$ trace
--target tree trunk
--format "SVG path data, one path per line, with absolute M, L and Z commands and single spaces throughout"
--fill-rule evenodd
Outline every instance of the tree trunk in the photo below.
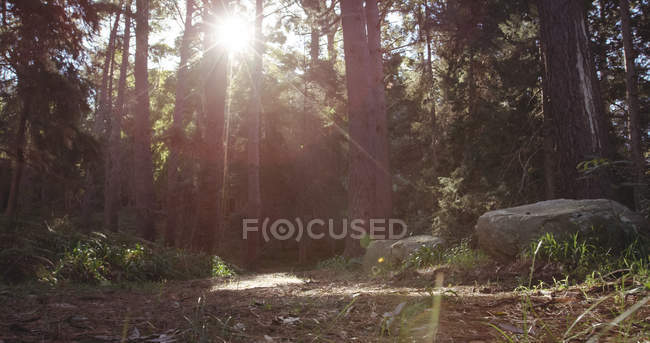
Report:
M 610 111 L 609 109 L 608 96 L 610 93 L 609 88 L 609 67 L 610 67 L 607 54 L 607 49 L 605 48 L 602 58 L 597 60 L 596 67 L 601 76 L 600 83 L 601 96 L 603 104 L 604 114 L 608 118 Z M 601 33 L 598 38 L 598 43 L 601 49 L 608 46 L 608 36 L 603 32 L 607 23 L 606 0 L 599 0 L 599 17 L 601 25 L 600 28 Z
M 260 133 L 261 101 L 262 74 L 263 52 L 264 47 L 262 34 L 263 4 L 263 0 L 256 0 L 256 8 L 254 56 L 252 70 L 252 90 L 249 114 L 250 118 L 248 129 L 247 158 L 248 162 L 247 164 L 248 192 L 247 218 L 252 219 L 260 219 L 261 215 L 260 172 L 260 157 L 259 153 Z M 246 260 L 250 267 L 253 265 L 258 256 L 259 234 L 255 233 L 248 240 L 247 256 Z
M 544 77 L 549 91 L 547 95 L 549 100 L 545 109 L 553 127 L 557 149 L 555 160 L 558 168 L 556 187 L 556 195 L 569 198 L 588 198 L 607 197 L 610 193 L 606 175 L 600 171 L 592 178 L 581 178 L 576 168 L 580 162 L 600 157 L 610 157 L 607 120 L 604 116 L 594 65 L 589 47 L 589 39 L 586 27 L 585 10 L 583 2 L 570 0 L 537 0 L 538 5 L 545 72 Z
M 299 179 L 301 185 L 299 199 L 299 205 L 300 215 L 304 222 L 308 222 L 316 216 L 317 208 L 317 202 L 315 198 L 315 191 L 314 182 L 318 176 L 317 175 L 319 168 L 319 157 L 316 149 L 319 133 L 319 117 L 316 110 L 312 106 L 314 99 L 309 86 L 314 80 L 319 61 L 320 51 L 320 43 L 321 31 L 317 21 L 320 15 L 320 2 L 316 2 L 309 8 L 305 8 L 311 25 L 309 63 L 307 67 L 310 72 L 305 73 L 304 86 L 304 94 L 301 135 L 301 143 L 300 174 Z M 307 235 L 303 235 L 299 243 L 299 249 L 298 260 L 299 264 L 305 264 L 308 259 L 308 255 L 311 244 L 311 239 Z
M 428 0 L 424 1 L 425 10 L 425 14 L 421 29 L 423 29 L 425 33 L 426 47 L 427 54 L 425 71 L 430 79 L 433 80 L 432 67 L 432 46 L 431 48 L 432 43 L 431 32 L 430 28 L 428 24 L 429 16 L 431 15 L 429 7 Z
M 115 48 L 115 43 L 121 12 L 117 11 L 109 36 L 102 72 L 101 85 L 98 92 L 98 106 L 95 114 L 95 118 L 92 131 L 95 137 L 103 143 L 106 143 L 105 138 L 107 138 L 107 130 L 111 105 L 110 100 L 109 80 L 112 76 L 111 69 Z M 99 164 L 92 163 L 88 167 L 85 183 L 85 191 L 82 207 L 82 222 L 87 226 L 89 225 L 91 216 L 94 210 L 93 206 L 97 195 L 98 183 L 101 177 Z M 108 158 L 105 153 L 104 160 L 104 166 L 107 170 Z
M 23 109 L 19 119 L 18 124 L 14 148 L 15 157 L 14 158 L 14 165 L 10 188 L 7 205 L 5 212 L 5 215 L 10 218 L 14 218 L 16 211 L 20 188 L 20 184 L 22 179 L 25 162 L 25 156 L 24 149 L 26 142 L 26 133 L 27 119 L 30 109 L 29 102 L 28 100 L 24 100 Z M 23 99 L 29 99 L 29 97 L 24 97 Z
M 370 109 L 376 106 L 373 99 L 370 84 L 370 75 L 372 71 L 369 61 L 369 53 L 364 12 L 362 1 L 352 0 L 341 0 L 341 11 L 348 97 L 349 135 L 349 159 L 348 216 L 350 220 L 363 220 L 364 224 L 362 229 L 367 234 L 369 220 L 374 213 L 372 204 L 375 192 L 375 166 L 372 159 L 372 145 L 370 121 L 371 114 Z M 354 239 L 352 230 L 349 226 L 345 246 L 344 255 L 348 257 L 360 256 L 363 250 L 358 239 Z
M 388 120 L 386 110 L 385 91 L 381 45 L 381 26 L 377 0 L 366 0 L 366 9 L 367 34 L 369 54 L 369 66 L 371 70 L 370 85 L 375 107 L 373 109 L 373 113 L 368 114 L 375 119 L 370 121 L 375 123 L 370 133 L 373 140 L 373 145 L 376 180 L 375 189 L 375 217 L 389 219 L 392 213 L 392 177 L 390 172 L 388 130 Z
M 635 206 L 637 211 L 641 209 L 641 197 L 643 189 L 643 176 L 645 168 L 645 163 L 643 153 L 641 147 L 641 130 L 640 109 L 637 84 L 637 78 L 635 68 L 635 56 L 632 33 L 630 25 L 630 21 L 629 4 L 628 0 L 620 0 L 620 10 L 625 59 L 626 91 L 628 106 L 631 154 L 634 167 L 635 180 L 634 195 Z
M 115 44 L 121 11 L 117 11 L 116 15 L 109 37 L 105 59 L 103 64 L 101 86 L 99 93 L 99 109 L 96 115 L 94 126 L 94 132 L 96 136 L 103 138 L 106 133 L 107 125 L 110 119 L 109 114 L 111 109 L 109 85 L 109 80 L 111 77 L 110 68 L 111 70 L 111 65 L 114 59 L 115 48 Z
M 151 144 L 150 102 L 149 95 L 148 66 L 149 0 L 136 0 L 137 13 L 136 18 L 136 48 L 134 74 L 135 78 L 136 107 L 134 125 L 134 166 L 136 220 L 139 232 L 144 239 L 151 241 L 155 240 L 156 235 L 155 224 L 153 215 L 155 198 L 153 184 L 153 168 Z
M 167 163 L 167 194 L 166 209 L 167 219 L 165 235 L 165 243 L 170 246 L 176 245 L 176 239 L 179 223 L 179 218 L 183 210 L 182 198 L 178 198 L 181 191 L 181 174 L 179 170 L 182 147 L 185 141 L 184 126 L 186 101 L 188 93 L 188 85 L 190 49 L 190 45 L 193 33 L 192 20 L 194 9 L 193 0 L 186 0 L 186 11 L 184 31 L 180 49 L 180 63 L 177 75 L 177 80 L 175 102 L 175 106 L 173 114 L 173 120 L 170 135 L 170 140 L 169 155 Z
M 131 1 L 127 1 L 125 8 L 124 21 L 124 28 L 122 46 L 122 59 L 120 67 L 120 75 L 118 83 L 118 91 L 115 109 L 111 120 L 109 140 L 108 141 L 108 161 L 109 166 L 106 177 L 105 201 L 104 206 L 104 222 L 107 229 L 114 232 L 118 231 L 118 214 L 120 206 L 121 186 L 121 180 L 120 176 L 121 168 L 121 141 L 122 119 L 126 114 L 125 97 L 127 73 L 128 73 L 131 24 Z
M 555 152 L 555 142 L 553 138 L 557 136 L 553 133 L 553 126 L 549 111 L 550 101 L 548 95 L 550 91 L 547 84 L 545 75 L 543 75 L 541 79 L 541 97 L 543 117 L 543 142 L 544 166 L 545 200 L 556 199 L 556 188 L 555 184 L 556 176 L 556 170 L 554 158 Z M 541 58 L 540 62 L 543 64 L 546 62 L 543 58 L 543 42 L 541 42 L 539 48 L 539 54 Z M 544 64 L 544 71 L 546 68 Z
M 215 44 L 216 40 L 213 32 L 207 32 L 206 40 L 207 55 L 205 61 L 206 73 L 204 114 L 202 121 L 202 137 L 199 200 L 199 216 L 196 231 L 194 237 L 194 245 L 203 251 L 210 252 L 214 250 L 220 222 L 219 201 L 223 167 L 221 163 L 223 156 L 223 138 L 225 106 L 226 104 L 228 53 L 222 45 Z M 218 2 L 214 8 L 210 9 L 212 18 L 207 19 L 211 22 L 224 13 L 226 2 Z

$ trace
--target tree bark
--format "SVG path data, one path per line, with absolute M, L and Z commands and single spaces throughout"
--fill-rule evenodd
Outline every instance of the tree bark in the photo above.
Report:
M 126 114 L 125 98 L 127 73 L 128 73 L 130 43 L 131 35 L 131 0 L 126 2 L 124 18 L 124 27 L 122 45 L 122 59 L 120 67 L 120 74 L 118 82 L 118 90 L 115 108 L 112 115 L 108 145 L 108 156 L 109 166 L 106 178 L 105 200 L 104 207 L 104 222 L 107 229 L 114 232 L 118 232 L 118 225 L 121 190 L 121 180 L 120 176 L 121 168 L 121 140 L 122 120 Z
M 165 235 L 165 243 L 170 246 L 176 245 L 176 237 L 178 233 L 179 219 L 183 207 L 182 198 L 178 198 L 181 191 L 181 174 L 179 170 L 181 156 L 182 146 L 185 140 L 184 129 L 185 111 L 188 92 L 189 71 L 190 45 L 193 33 L 192 23 L 192 19 L 194 11 L 194 0 L 186 0 L 186 11 L 184 31 L 180 49 L 180 64 L 177 73 L 177 80 L 174 112 L 172 126 L 170 132 L 170 151 L 167 163 L 167 194 L 166 209 L 167 219 Z
M 262 34 L 263 6 L 263 0 L 256 0 L 256 12 L 254 42 L 254 54 L 252 70 L 252 90 L 249 114 L 250 118 L 248 129 L 247 158 L 248 198 L 247 218 L 252 219 L 260 219 L 261 215 L 260 166 L 260 156 L 259 152 L 260 136 L 261 98 L 261 91 L 263 75 L 262 73 L 263 53 L 264 46 Z M 259 234 L 255 233 L 248 238 L 247 251 L 247 262 L 251 267 L 258 257 L 259 238 Z
M 110 68 L 111 70 L 111 65 L 114 59 L 115 48 L 115 44 L 119 22 L 121 15 L 121 11 L 117 11 L 113 25 L 110 32 L 105 59 L 103 64 L 101 85 L 99 97 L 99 110 L 97 113 L 94 124 L 94 133 L 99 137 L 104 137 L 110 119 L 109 116 L 111 109 L 109 85 L 109 80 L 111 77 Z
M 228 53 L 223 46 L 217 43 L 213 32 L 206 32 L 206 46 L 207 50 L 205 62 L 206 72 L 204 114 L 201 121 L 202 129 L 201 164 L 200 168 L 199 211 L 197 227 L 194 237 L 194 245 L 203 251 L 210 252 L 214 250 L 220 222 L 219 199 L 222 179 L 221 174 L 223 170 L 222 162 L 223 154 L 223 136 L 226 100 L 227 80 Z M 219 2 L 211 9 L 209 21 L 212 22 L 224 13 L 226 2 Z
M 625 60 L 626 90 L 629 118 L 630 142 L 632 159 L 634 167 L 635 184 L 634 189 L 634 196 L 635 206 L 637 211 L 641 209 L 641 197 L 643 190 L 643 176 L 645 168 L 645 163 L 643 153 L 641 147 L 641 130 L 640 109 L 637 84 L 637 79 L 635 67 L 635 56 L 632 33 L 630 25 L 630 21 L 629 4 L 628 0 L 620 0 L 620 10 Z
M 136 18 L 136 49 L 134 70 L 136 99 L 136 110 L 134 124 L 134 166 L 136 219 L 139 232 L 144 239 L 151 241 L 155 240 L 156 235 L 155 224 L 153 215 L 155 198 L 153 184 L 153 168 L 151 144 L 150 102 L 149 93 L 148 68 L 149 0 L 136 0 L 137 13 Z
M 543 119 L 543 140 L 544 166 L 545 200 L 556 199 L 556 188 L 555 184 L 556 176 L 556 170 L 554 158 L 555 152 L 555 144 L 553 130 L 553 126 L 550 114 L 550 100 L 548 95 L 550 91 L 547 84 L 545 75 L 543 75 L 541 79 L 541 96 Z M 540 62 L 544 64 L 545 60 L 543 57 L 543 42 L 541 42 L 539 48 Z M 547 67 L 544 65 L 544 71 Z
M 17 205 L 20 189 L 20 184 L 22 179 L 25 162 L 25 156 L 24 149 L 26 142 L 26 133 L 27 119 L 30 109 L 29 100 L 23 100 L 23 109 L 20 115 L 13 149 L 15 154 L 13 171 L 7 205 L 5 212 L 6 216 L 13 219 L 16 213 Z M 25 97 L 22 99 L 27 99 L 30 97 Z
M 111 28 L 102 70 L 101 84 L 98 93 L 98 106 L 95 115 L 95 120 L 93 124 L 92 134 L 103 143 L 106 143 L 108 123 L 111 104 L 110 99 L 109 79 L 112 78 L 111 69 L 115 48 L 115 44 L 121 11 L 117 11 L 114 22 Z M 100 168 L 98 164 L 92 163 L 88 166 L 85 184 L 85 192 L 82 207 L 82 221 L 87 227 L 90 223 L 90 219 L 94 209 L 94 205 L 97 195 L 98 183 L 101 179 Z M 108 167 L 108 157 L 105 153 L 104 160 L 104 164 L 105 172 Z
M 545 109 L 552 124 L 557 148 L 555 160 L 558 168 L 556 187 L 556 196 L 572 198 L 589 198 L 606 197 L 611 193 L 606 174 L 601 171 L 591 178 L 581 178 L 576 168 L 580 162 L 600 157 L 608 158 L 610 154 L 607 120 L 604 115 L 592 55 L 589 49 L 589 39 L 586 27 L 585 9 L 583 2 L 570 0 L 537 0 L 540 18 L 541 37 L 545 70 L 544 78 L 547 85 L 549 101 Z
M 381 45 L 381 24 L 377 0 L 366 0 L 366 10 L 367 34 L 369 54 L 369 66 L 371 70 L 370 83 L 371 90 L 374 103 L 373 113 L 368 114 L 373 118 L 374 126 L 371 133 L 375 162 L 375 208 L 375 217 L 389 219 L 392 213 L 392 178 L 390 170 L 389 144 L 388 137 L 388 121 L 386 109 L 385 91 Z
M 372 159 L 372 145 L 370 121 L 371 114 L 370 109 L 375 106 L 370 85 L 371 66 L 369 62 L 369 52 L 366 31 L 366 23 L 362 1 L 352 0 L 341 0 L 341 11 L 348 97 L 349 135 L 349 160 L 348 213 L 349 220 L 364 220 L 363 230 L 367 235 L 369 220 L 374 213 L 372 203 L 375 192 L 375 166 Z M 353 238 L 352 231 L 348 230 L 345 246 L 344 255 L 348 257 L 360 256 L 363 250 L 358 239 Z

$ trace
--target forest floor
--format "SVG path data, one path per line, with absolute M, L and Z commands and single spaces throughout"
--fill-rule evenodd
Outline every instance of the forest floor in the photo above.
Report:
M 423 271 L 390 277 L 367 278 L 357 273 L 318 270 L 293 273 L 263 273 L 243 275 L 227 279 L 210 279 L 113 286 L 84 286 L 74 285 L 46 288 L 39 286 L 0 289 L 0 342 L 344 342 L 431 342 L 434 334 L 439 342 L 539 341 L 544 342 L 562 341 L 563 336 L 577 335 L 573 341 L 583 341 L 590 335 L 601 332 L 607 340 L 645 342 L 650 341 L 650 308 L 647 304 L 625 321 L 613 328 L 604 325 L 631 306 L 647 297 L 647 293 L 625 292 L 623 286 L 618 293 L 611 287 L 573 287 L 525 292 L 513 290 L 512 286 L 489 283 L 434 288 L 435 272 Z M 567 333 L 572 323 L 584 313 L 579 322 Z M 435 305 L 436 299 L 440 300 L 440 306 Z

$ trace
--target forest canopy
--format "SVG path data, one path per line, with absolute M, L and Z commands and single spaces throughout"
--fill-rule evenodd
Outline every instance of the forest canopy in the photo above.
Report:
M 648 120 L 650 7 L 645 1 L 442 1 L 365 1 L 309 0 L 300 1 L 158 0 L 2 0 L 0 58 L 0 201 L 6 220 L 35 222 L 66 218 L 79 232 L 124 232 L 151 242 L 226 256 L 252 263 L 261 256 L 275 256 L 288 249 L 303 263 L 337 255 L 357 256 L 364 252 L 357 239 L 323 240 L 285 246 L 262 241 L 260 234 L 242 242 L 243 218 L 299 218 L 303 219 L 398 218 L 407 224 L 409 234 L 432 233 L 453 242 L 471 240 L 475 220 L 486 211 L 555 198 L 609 198 L 648 216 Z
M 552 342 L 647 341 L 650 336 L 650 63 L 650 1 L 635 0 L 0 0 L 0 342 Z

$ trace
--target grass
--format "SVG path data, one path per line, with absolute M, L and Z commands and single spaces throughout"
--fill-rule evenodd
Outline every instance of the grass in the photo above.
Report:
M 615 341 L 633 341 L 638 338 L 646 337 L 650 332 L 650 327 L 640 318 L 635 318 L 634 314 L 650 301 L 650 282 L 649 273 L 650 257 L 648 253 L 649 242 L 641 236 L 631 240 L 623 248 L 615 249 L 594 237 L 582 237 L 577 233 L 564 238 L 557 238 L 551 234 L 544 235 L 538 241 L 531 243 L 529 250 L 524 253 L 523 258 L 532 261 L 527 286 L 521 285 L 516 289 L 522 294 L 522 303 L 523 335 L 509 334 L 493 324 L 489 325 L 507 342 L 532 342 L 540 339 L 528 335 L 529 327 L 525 324 L 536 320 L 546 332 L 544 338 L 563 342 L 574 341 L 598 342 L 606 335 Z M 554 282 L 551 288 L 556 291 L 579 290 L 590 306 L 570 322 L 562 335 L 555 335 L 545 326 L 542 319 L 531 304 L 531 294 L 539 291 L 548 286 L 541 280 L 537 286 L 531 288 L 537 263 L 555 266 L 562 274 L 554 276 Z M 607 308 L 612 319 L 608 321 L 601 316 L 592 315 L 596 310 Z M 629 295 L 640 299 L 631 304 L 626 303 Z M 587 294 L 594 290 L 599 292 L 592 298 Z
M 340 255 L 338 255 L 328 259 L 318 262 L 315 269 L 331 270 L 338 271 L 348 271 L 353 270 L 359 268 L 361 264 L 359 259 L 355 258 L 350 259 Z
M 462 241 L 461 243 L 448 249 L 443 249 L 438 247 L 432 248 L 428 246 L 423 246 L 408 256 L 399 267 L 403 270 L 410 269 L 415 269 L 440 265 L 448 265 L 461 270 L 465 270 L 479 268 L 492 260 L 480 250 L 471 249 L 468 241 Z
M 517 263 L 530 266 L 525 276 L 518 277 L 519 283 L 515 289 L 521 296 L 519 319 L 511 318 L 517 325 L 508 328 L 517 332 L 513 332 L 491 323 L 486 323 L 504 342 L 571 341 L 581 341 L 596 342 L 608 337 L 618 341 L 632 341 L 650 336 L 650 325 L 633 315 L 650 302 L 650 241 L 640 236 L 628 238 L 617 246 L 597 235 L 575 234 L 559 238 L 549 233 L 532 243 Z M 471 249 L 465 241 L 458 245 L 449 249 L 423 247 L 413 253 L 398 267 L 402 270 L 424 268 L 445 265 L 454 270 L 478 270 L 491 260 L 479 251 Z M 579 292 L 589 305 L 581 314 L 568 319 L 565 328 L 551 327 L 544 321 L 548 316 L 531 298 L 542 291 L 557 292 Z M 631 296 L 637 301 L 630 303 Z

